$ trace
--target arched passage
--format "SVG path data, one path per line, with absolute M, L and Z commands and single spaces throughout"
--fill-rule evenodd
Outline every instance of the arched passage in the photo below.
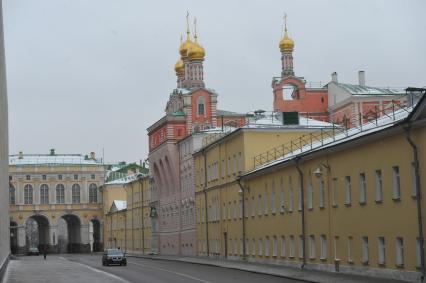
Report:
M 80 219 L 76 216 L 72 214 L 67 214 L 60 217 L 65 221 L 66 225 L 65 224 L 66 232 L 64 228 L 61 232 L 66 234 L 66 251 L 69 253 L 76 253 L 81 252 L 81 224 Z M 62 250 L 59 251 L 63 252 Z
M 102 251 L 101 234 L 101 225 L 99 220 L 97 219 L 91 219 L 89 226 L 90 224 L 89 232 L 91 235 L 90 244 L 91 242 L 91 251 L 93 252 L 97 252 Z
M 49 239 L 49 221 L 47 217 L 43 215 L 34 215 L 29 217 L 25 223 L 26 247 L 27 249 L 37 247 L 41 253 L 44 249 L 48 249 Z

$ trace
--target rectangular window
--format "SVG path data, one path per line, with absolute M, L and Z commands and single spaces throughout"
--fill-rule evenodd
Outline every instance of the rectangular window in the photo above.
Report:
M 272 249 L 273 247 L 272 252 L 273 250 L 272 255 L 272 256 L 276 257 L 277 255 L 277 237 L 275 236 L 273 236 Z
M 359 176 L 359 203 L 361 204 L 365 204 L 366 202 L 366 178 L 365 173 L 360 173 Z
M 289 187 L 289 200 L 288 211 L 291 212 L 293 211 L 293 205 L 294 199 L 293 201 L 294 196 L 293 195 L 293 188 L 291 187 Z
M 352 253 L 352 243 L 353 239 L 352 237 L 348 237 L 347 246 L 347 258 L 349 263 L 352 263 L 353 262 Z
M 290 236 L 289 251 L 289 257 L 293 258 L 294 257 L 295 249 L 295 243 L 294 236 L 292 235 Z
M 255 239 L 252 239 L 252 256 L 255 256 L 256 254 L 256 243 Z
M 411 190 L 412 188 L 411 193 L 412 197 L 416 197 L 417 195 L 417 190 L 416 173 L 416 164 L 417 163 L 413 162 L 411 164 L 411 177 L 412 183 Z
M 313 209 L 313 191 L 312 182 L 310 179 L 308 182 L 307 192 L 308 194 L 308 209 Z
M 78 180 L 78 175 L 76 174 L 74 174 L 74 180 Z
M 284 213 L 285 211 L 285 194 L 283 190 L 281 190 L 280 195 L 280 213 Z
M 270 241 L 268 236 L 266 237 L 265 238 L 265 256 L 268 257 L 269 257 L 270 247 Z
M 302 194 L 302 188 L 303 187 L 299 186 L 298 191 L 298 211 L 301 211 L 302 209 L 302 201 L 303 203 Z
M 222 215 L 222 219 L 225 220 L 226 220 L 226 210 L 227 212 L 226 207 L 226 203 L 223 203 Z
M 262 197 L 260 194 L 258 197 L 258 215 L 261 216 L 262 214 Z
M 381 202 L 383 201 L 383 197 L 382 180 L 382 174 L 381 170 L 376 170 L 375 173 L 375 181 L 376 185 L 375 192 L 375 201 L 377 202 Z
M 237 219 L 237 205 L 236 201 L 234 201 L 233 210 L 233 218 L 236 219 Z
M 345 205 L 350 205 L 351 203 L 351 181 L 350 176 L 345 176 Z
M 47 178 L 47 176 L 46 175 L 42 175 L 42 180 L 46 180 Z
M 231 161 L 230 157 L 228 157 L 227 172 L 228 176 L 230 176 L 231 172 Z
M 58 180 L 62 180 L 62 175 L 58 175 Z
M 338 194 L 337 196 L 338 189 L 337 178 L 333 178 L 332 185 L 332 206 L 335 207 L 337 206 L 337 200 Z
M 222 176 L 220 177 L 224 178 L 226 173 L 225 174 L 226 170 L 225 161 L 226 160 L 222 159 L 221 168 L 221 172 Z
M 250 212 L 249 213 L 250 209 L 250 205 L 249 200 L 248 198 L 245 198 L 245 202 L 244 203 L 245 206 L 244 209 L 245 207 L 244 212 L 244 217 L 247 218 Z
M 304 250 L 304 239 L 302 235 L 300 235 L 299 238 L 299 258 L 303 258 Z
M 268 215 L 268 201 L 269 201 L 267 193 L 265 191 L 264 196 L 264 214 L 267 215 Z
M 285 236 L 281 236 L 281 257 L 285 257 L 286 255 L 286 243 Z
M 31 176 L 30 175 L 26 175 L 26 180 L 31 180 Z
M 379 237 L 378 240 L 378 263 L 383 265 L 384 263 L 385 265 L 385 238 L 383 237 Z
M 95 174 L 91 174 L 91 179 L 94 180 L 95 180 Z
M 243 171 L 243 164 L 242 155 L 240 151 L 238 154 L 238 171 L 241 172 Z
M 252 199 L 251 204 L 252 202 L 251 209 L 251 216 L 253 217 L 255 216 L 256 208 L 255 203 L 255 199 L 253 195 Z
M 325 206 L 325 188 L 324 181 L 322 180 L 320 180 L 320 202 L 319 206 L 320 208 L 324 208 Z
M 335 235 L 333 243 L 334 255 L 334 259 L 336 260 L 340 260 L 338 254 L 339 238 L 340 237 L 336 236 Z
M 274 190 L 271 194 L 271 211 L 274 215 L 276 212 L 275 197 L 275 192 Z
M 396 246 L 395 244 L 396 252 L 396 265 L 401 266 L 405 265 L 404 264 L 404 247 L 403 238 L 401 237 L 397 237 L 396 240 Z
M 239 200 L 239 218 L 241 219 L 243 217 L 243 213 L 242 200 Z
M 310 259 L 314 259 L 315 257 L 315 239 L 314 235 L 310 235 L 309 238 L 309 257 Z
M 400 183 L 400 177 L 399 168 L 398 166 L 394 166 L 392 167 L 393 187 L 393 199 L 396 200 L 400 200 L 401 196 Z
M 369 252 L 368 241 L 368 237 L 364 236 L 362 238 L 362 263 L 364 264 L 368 264 L 369 260 Z
M 320 238 L 320 259 L 326 259 L 327 257 L 327 242 L 326 235 L 321 235 Z
M 258 242 L 258 255 L 261 256 L 263 255 L 263 241 L 261 237 Z
M 235 175 L 237 172 L 237 159 L 236 155 L 233 155 L 233 174 Z

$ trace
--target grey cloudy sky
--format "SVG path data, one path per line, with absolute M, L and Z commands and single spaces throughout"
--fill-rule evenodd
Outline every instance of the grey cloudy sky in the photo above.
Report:
M 207 1 L 77 0 L 3 0 L 10 122 L 10 152 L 17 153 L 20 149 L 27 153 L 47 153 L 50 147 L 62 153 L 84 153 L 95 151 L 100 155 L 104 147 L 106 161 L 135 161 L 146 158 L 148 150 L 146 127 L 162 117 L 167 99 L 176 82 L 173 66 L 177 59 L 180 35 L 184 30 L 186 9 L 198 18 L 200 43 L 206 48 L 205 75 L 206 86 L 219 92 L 218 108 L 242 112 L 272 108 L 271 77 L 280 74 L 280 56 L 278 45 L 282 32 L 282 19 L 284 11 L 288 14 L 290 35 L 295 41 L 294 63 L 296 74 L 314 82 L 329 82 L 332 71 L 337 71 L 341 82 L 357 82 L 357 70 L 365 70 L 367 85 L 401 87 L 426 85 L 426 23 L 423 18 L 426 7 L 426 1 L 271 1 L 224 0 Z

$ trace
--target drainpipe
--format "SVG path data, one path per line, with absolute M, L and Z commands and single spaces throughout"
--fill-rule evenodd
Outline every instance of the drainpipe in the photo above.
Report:
M 299 162 L 300 158 L 295 158 L 297 159 L 294 159 L 296 166 L 296 168 L 299 174 L 301 191 L 301 209 L 302 217 L 301 221 L 302 229 L 302 249 L 303 255 L 302 253 L 303 258 L 303 262 L 301 268 L 302 269 L 305 267 L 306 263 L 306 251 L 305 246 L 306 248 L 305 241 L 305 218 L 304 199 L 304 176 L 302 171 L 299 166 Z
M 207 163 L 205 150 L 203 148 L 202 153 L 202 154 L 204 158 L 204 190 L 205 210 L 205 220 L 206 240 L 206 253 L 208 257 L 209 255 L 209 239 L 208 220 L 208 208 L 207 193 L 206 188 L 207 190 Z
M 247 259 L 246 250 L 246 234 L 245 215 L 245 189 L 241 183 L 241 179 L 239 178 L 238 177 L 237 181 L 240 188 L 242 192 L 242 228 L 243 246 L 243 260 L 245 260 Z
M 421 271 L 421 280 L 423 283 L 425 276 L 425 265 L 424 242 L 423 228 L 422 217 L 422 210 L 421 201 L 422 195 L 421 193 L 420 174 L 418 156 L 418 147 L 414 142 L 411 137 L 410 129 L 410 125 L 404 129 L 406 134 L 406 139 L 412 148 L 413 152 L 413 160 L 415 177 L 416 193 L 417 214 L 418 226 L 418 236 L 420 243 L 420 249 Z

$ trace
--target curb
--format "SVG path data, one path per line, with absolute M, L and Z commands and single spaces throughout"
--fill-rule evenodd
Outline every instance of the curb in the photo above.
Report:
M 244 268 L 232 267 L 222 265 L 214 263 L 189 261 L 181 259 L 175 259 L 169 258 L 155 257 L 140 255 L 133 255 L 129 254 L 126 256 L 131 257 L 149 259 L 153 260 L 174 261 L 183 262 L 187 263 L 200 265 L 211 266 L 222 268 L 230 269 L 248 272 L 258 274 L 268 275 L 271 276 L 283 278 L 294 280 L 302 282 L 319 283 L 324 283 L 321 281 L 316 281 L 290 276 L 274 273 L 269 273 L 248 269 Z

